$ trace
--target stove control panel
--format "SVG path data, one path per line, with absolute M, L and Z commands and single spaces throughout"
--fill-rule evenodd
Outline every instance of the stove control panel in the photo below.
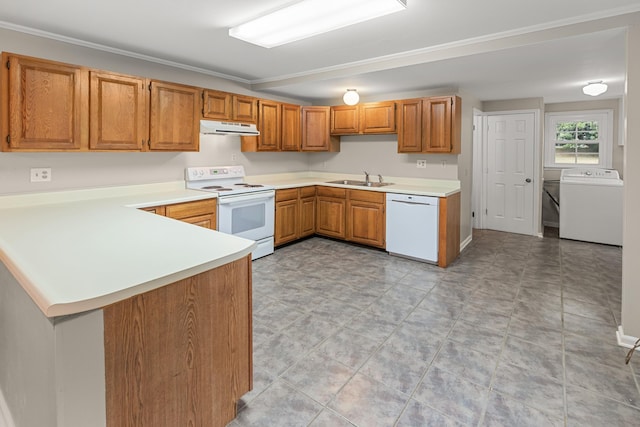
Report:
M 235 166 L 211 167 L 191 167 L 186 169 L 185 173 L 185 177 L 187 181 L 209 180 L 214 179 L 222 179 L 243 178 L 245 175 L 244 167 L 240 164 Z

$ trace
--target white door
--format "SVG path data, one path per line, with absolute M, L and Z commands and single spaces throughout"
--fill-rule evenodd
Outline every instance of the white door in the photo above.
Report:
M 487 191 L 486 224 L 487 228 L 502 231 L 523 234 L 534 234 L 534 187 L 533 183 L 535 158 L 535 113 L 523 113 L 504 115 L 488 116 L 487 125 L 488 129 L 487 150 Z

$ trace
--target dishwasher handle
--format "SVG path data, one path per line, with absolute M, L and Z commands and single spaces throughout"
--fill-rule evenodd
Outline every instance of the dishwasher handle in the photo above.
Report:
M 391 199 L 390 202 L 407 204 L 409 205 L 413 205 L 432 206 L 437 206 L 431 203 L 421 202 L 403 201 L 404 200 Z

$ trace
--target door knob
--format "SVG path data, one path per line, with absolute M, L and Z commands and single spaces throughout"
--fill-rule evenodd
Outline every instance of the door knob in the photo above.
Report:
M 525 181 L 527 183 L 531 183 L 532 182 L 531 178 L 526 178 Z

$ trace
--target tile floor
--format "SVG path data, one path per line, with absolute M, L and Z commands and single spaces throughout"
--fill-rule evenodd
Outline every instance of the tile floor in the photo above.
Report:
M 473 242 L 448 269 L 393 257 L 386 253 L 315 237 L 281 249 L 254 263 L 254 390 L 242 398 L 240 413 L 228 427 L 257 426 L 448 426 L 471 425 L 510 426 L 615 426 L 640 425 L 640 355 L 635 355 L 631 365 L 624 365 L 626 350 L 616 345 L 615 332 L 621 313 L 621 249 L 613 247 L 547 238 L 539 238 L 483 230 L 474 232 Z

